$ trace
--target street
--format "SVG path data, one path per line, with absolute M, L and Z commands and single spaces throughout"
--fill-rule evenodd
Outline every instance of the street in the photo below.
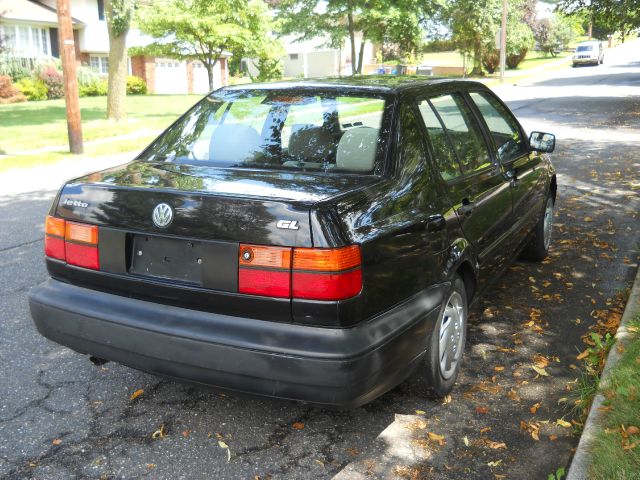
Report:
M 0 299 L 0 478 L 14 479 L 123 478 L 195 478 L 290 479 L 331 478 L 352 462 L 363 475 L 381 476 L 383 461 L 394 478 L 486 479 L 491 478 L 543 478 L 568 464 L 580 437 L 558 420 L 571 421 L 569 397 L 580 375 L 581 362 L 575 358 L 585 347 L 581 338 L 594 325 L 620 313 L 624 292 L 634 278 L 640 253 L 640 41 L 608 52 L 603 66 L 566 68 L 527 84 L 495 88 L 527 128 L 557 134 L 557 147 L 553 157 L 558 174 L 558 199 L 551 255 L 543 264 L 516 262 L 473 307 L 462 373 L 449 399 L 433 399 L 416 375 L 369 405 L 353 410 L 329 410 L 288 402 L 217 393 L 165 380 L 112 363 L 97 368 L 85 357 L 42 338 L 31 322 L 27 301 L 29 290 L 47 278 L 43 257 L 43 222 L 60 179 L 35 179 L 38 191 L 14 184 L 26 175 L 0 176 L 0 277 L 3 286 Z M 381 456 L 379 434 L 393 422 L 396 414 L 416 416 L 416 436 L 424 435 L 422 461 L 408 464 L 402 457 Z M 427 431 L 444 437 L 443 441 L 431 441 Z M 131 395 L 142 388 L 143 392 L 132 401 Z

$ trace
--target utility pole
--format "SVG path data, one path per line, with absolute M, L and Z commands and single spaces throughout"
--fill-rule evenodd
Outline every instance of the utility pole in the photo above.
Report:
M 76 69 L 75 46 L 69 0 L 57 0 L 57 8 L 59 35 L 59 42 L 63 71 L 63 75 L 69 144 L 71 153 L 78 154 L 83 153 L 83 146 L 81 120 L 79 101 L 79 96 Z
M 504 82 L 506 65 L 506 34 L 507 26 L 508 4 L 508 0 L 503 0 L 502 11 L 502 17 L 500 35 L 500 83 Z

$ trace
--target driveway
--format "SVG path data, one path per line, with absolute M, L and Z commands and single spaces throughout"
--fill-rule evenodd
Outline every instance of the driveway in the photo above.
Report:
M 529 130 L 538 129 L 557 133 L 558 209 L 551 257 L 542 264 L 516 263 L 473 307 L 463 374 L 447 401 L 431 398 L 417 376 L 367 406 L 347 411 L 325 410 L 288 402 L 251 398 L 197 389 L 111 363 L 95 368 L 87 358 L 39 337 L 30 319 L 27 304 L 28 291 L 47 277 L 42 255 L 43 220 L 58 185 L 39 180 L 37 193 L 16 185 L 12 176 L 11 194 L 0 197 L 0 381 L 0 477 L 48 479 L 89 478 L 198 478 L 289 479 L 330 478 L 352 461 L 366 474 L 380 471 L 380 440 L 375 438 L 393 422 L 396 414 L 416 415 L 414 442 L 423 451 L 420 463 L 387 454 L 386 469 L 389 478 L 542 478 L 568 463 L 579 439 L 557 419 L 571 420 L 566 401 L 579 376 L 577 354 L 585 348 L 581 338 L 592 326 L 615 318 L 623 304 L 621 298 L 636 272 L 640 242 L 640 60 L 637 44 L 607 56 L 605 66 L 570 69 L 528 85 L 498 89 Z M 2 191 L 8 191 L 9 176 L 0 176 Z M 389 453 L 397 445 L 382 445 Z M 132 393 L 144 391 L 132 401 Z

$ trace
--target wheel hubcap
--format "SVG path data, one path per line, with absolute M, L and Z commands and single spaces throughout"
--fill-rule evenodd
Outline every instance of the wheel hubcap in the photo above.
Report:
M 544 235 L 544 246 L 548 251 L 551 241 L 553 225 L 553 202 L 551 198 L 549 198 L 546 207 L 544 217 L 543 233 Z
M 440 325 L 439 340 L 439 360 L 441 376 L 445 379 L 450 379 L 455 372 L 463 351 L 463 338 L 465 315 L 462 297 L 458 292 L 453 292 L 450 297 L 445 308 L 442 320 Z

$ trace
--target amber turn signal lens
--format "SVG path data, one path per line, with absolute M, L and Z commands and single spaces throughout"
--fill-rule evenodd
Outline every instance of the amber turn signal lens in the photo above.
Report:
M 239 250 L 239 265 L 242 267 L 263 267 L 283 269 L 290 269 L 291 265 L 291 248 L 244 245 L 241 244 Z
M 357 267 L 361 265 L 361 257 L 360 248 L 357 244 L 346 247 L 333 249 L 295 248 L 293 256 L 293 270 L 320 271 L 339 272 Z
M 64 238 L 65 234 L 65 220 L 47 215 L 45 225 L 45 232 L 47 235 L 51 235 Z
M 98 226 L 84 225 L 70 222 L 66 222 L 66 229 L 65 238 L 67 241 L 78 242 L 94 245 L 98 243 Z

